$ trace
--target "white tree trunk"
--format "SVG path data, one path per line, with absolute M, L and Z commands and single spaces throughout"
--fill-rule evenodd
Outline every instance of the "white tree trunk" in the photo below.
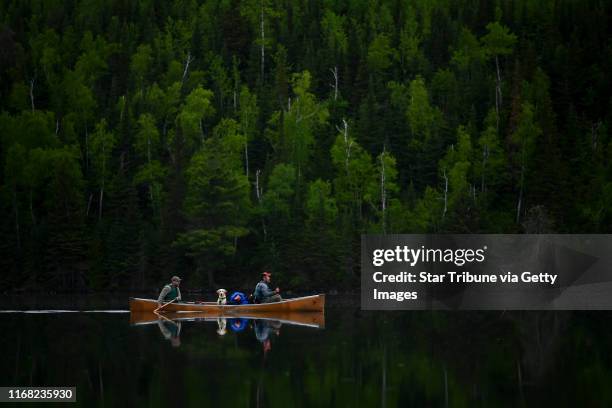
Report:
M 338 93 L 338 84 L 339 80 L 338 75 L 338 69 L 336 65 L 333 69 L 330 69 L 334 78 L 334 84 L 332 85 L 334 90 L 334 101 L 338 100 L 337 99 Z
M 502 102 L 501 79 L 500 69 L 499 64 L 499 59 L 497 55 L 496 55 L 495 59 L 496 67 L 496 72 L 497 76 L 496 81 L 496 111 L 497 125 L 497 129 L 499 132 L 500 112 Z
M 343 134 L 344 141 L 345 145 L 345 168 L 347 176 L 348 178 L 349 174 L 349 162 L 351 153 L 352 141 L 349 141 L 348 134 L 348 125 L 347 121 L 343 118 L 342 120 L 343 124 L 343 128 L 339 128 L 337 125 L 336 128 L 339 132 Z
M 89 200 L 88 198 L 88 203 L 86 211 L 86 217 L 88 217 L 91 206 L 91 205 L 93 198 L 93 193 L 90 193 Z
M 183 85 L 185 81 L 187 76 L 190 64 L 193 60 L 193 59 L 189 51 L 187 55 L 183 74 L 182 79 L 182 83 Z

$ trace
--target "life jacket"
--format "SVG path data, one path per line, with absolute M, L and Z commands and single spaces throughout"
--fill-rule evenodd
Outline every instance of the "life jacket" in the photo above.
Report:
M 178 290 L 176 286 L 170 285 L 165 285 L 169 287 L 170 287 L 170 291 L 168 292 L 164 298 L 164 302 L 168 302 L 178 297 Z

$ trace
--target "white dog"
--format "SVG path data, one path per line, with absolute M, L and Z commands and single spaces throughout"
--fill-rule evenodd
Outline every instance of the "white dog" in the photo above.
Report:
M 218 294 L 217 304 L 224 305 L 227 303 L 226 294 L 227 294 L 227 290 L 223 289 L 219 289 L 215 292 Z

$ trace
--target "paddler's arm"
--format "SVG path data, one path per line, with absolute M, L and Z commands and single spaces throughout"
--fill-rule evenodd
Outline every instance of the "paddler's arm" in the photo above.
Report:
M 163 303 L 165 297 L 170 291 L 170 289 L 168 285 L 167 285 L 165 286 L 164 286 L 157 300 L 160 305 Z M 179 295 L 180 297 L 180 293 L 179 291 Z
M 177 289 L 176 287 L 178 295 L 177 297 L 177 301 L 181 301 L 182 299 L 180 289 L 177 285 Z
M 261 290 L 263 297 L 268 297 L 274 295 L 276 292 L 272 290 L 267 286 L 269 285 L 262 284 L 261 289 Z

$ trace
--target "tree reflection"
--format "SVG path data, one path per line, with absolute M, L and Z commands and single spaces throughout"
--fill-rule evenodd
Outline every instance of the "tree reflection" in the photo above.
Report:
M 188 406 L 214 406 L 231 404 L 244 407 L 379 406 L 612 406 L 612 361 L 609 350 L 612 339 L 612 329 L 601 322 L 612 316 L 609 312 L 458 312 L 385 313 L 336 308 L 327 311 L 331 324 L 323 331 L 283 320 L 255 320 L 237 317 L 228 318 L 163 315 L 146 321 L 130 316 L 133 326 L 128 326 L 125 315 L 75 314 L 63 315 L 1 316 L 7 329 L 0 340 L 6 353 L 0 364 L 9 385 L 71 384 L 78 387 L 78 406 L 127 406 L 153 406 L 173 404 Z M 225 326 L 225 335 L 219 335 L 220 326 Z

